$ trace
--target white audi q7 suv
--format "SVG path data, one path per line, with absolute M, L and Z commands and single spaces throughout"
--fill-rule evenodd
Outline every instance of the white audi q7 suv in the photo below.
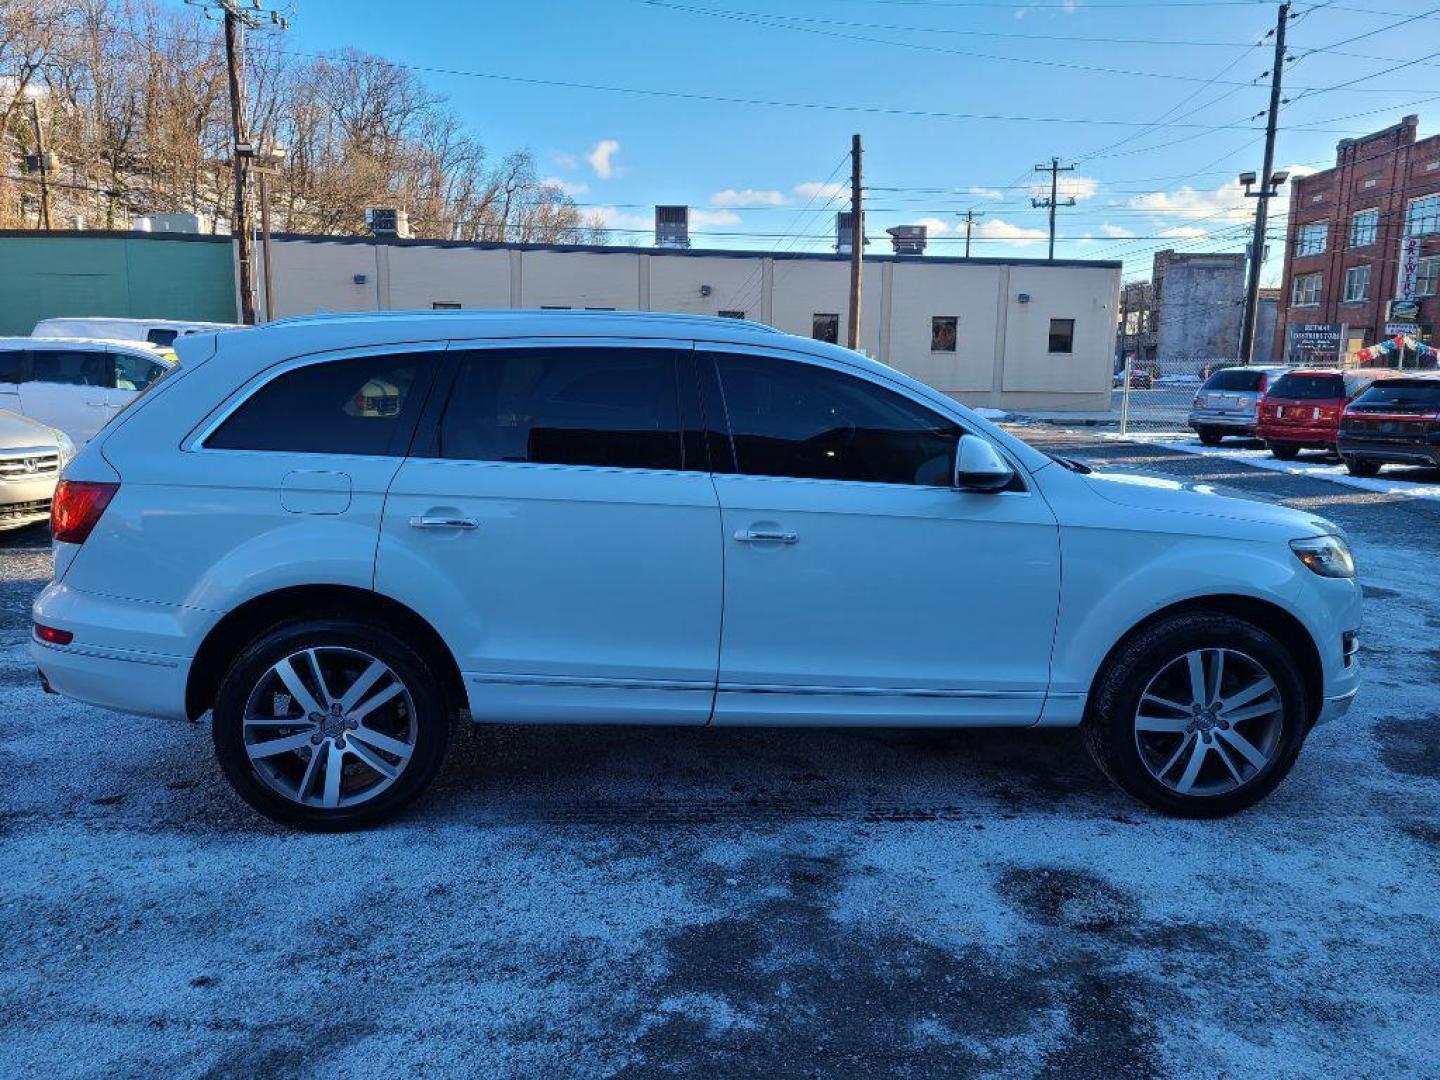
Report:
M 486 723 L 765 725 L 1079 726 L 1098 765 L 1124 790 L 1162 812 L 1209 818 L 1249 807 L 1282 781 L 1312 725 L 1345 712 L 1357 688 L 1360 594 L 1345 537 L 1324 518 L 1157 477 L 1100 471 L 1042 454 L 925 385 L 855 353 L 738 320 L 655 314 L 497 311 L 326 316 L 177 339 L 181 364 L 99 433 L 67 467 L 54 504 L 55 578 L 35 601 L 33 654 L 48 688 L 93 704 L 147 716 L 196 720 L 209 711 L 219 763 L 239 794 L 264 815 L 304 828 L 339 829 L 382 821 L 413 801 L 437 775 L 455 717 Z

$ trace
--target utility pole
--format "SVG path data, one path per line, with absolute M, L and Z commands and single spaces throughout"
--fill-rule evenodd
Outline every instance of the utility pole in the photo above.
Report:
M 1251 362 L 1258 311 L 1258 300 L 1261 266 L 1264 260 L 1268 210 L 1268 203 L 1288 177 L 1287 173 L 1273 171 L 1278 115 L 1281 99 L 1283 68 L 1286 61 L 1286 30 L 1291 4 L 1286 0 L 1279 5 L 1275 32 L 1275 50 L 1271 74 L 1271 87 L 1264 153 L 1263 170 L 1259 178 L 1260 190 L 1251 190 L 1257 179 L 1254 173 L 1242 173 L 1239 180 L 1244 184 L 1246 196 L 1257 199 L 1253 237 L 1251 243 L 1238 358 L 1240 364 L 1247 365 Z
M 862 162 L 863 158 L 862 138 L 859 133 L 852 136 L 850 289 L 849 296 L 849 321 L 847 337 L 847 346 L 854 351 L 860 349 L 861 292 L 862 288 L 864 231 L 863 216 Z
M 49 182 L 49 166 L 37 101 L 32 96 L 29 101 L 34 136 L 36 144 L 36 157 L 38 169 L 41 200 L 41 224 L 43 229 L 49 231 L 52 227 L 52 203 Z
M 232 137 L 231 155 L 234 191 L 231 231 L 238 244 L 240 318 L 242 323 L 253 326 L 256 321 L 256 300 L 253 257 L 253 238 L 248 216 L 248 176 L 254 151 L 246 126 L 243 75 L 244 30 L 258 29 L 269 23 L 283 30 L 288 27 L 288 20 L 277 12 L 263 9 L 259 0 L 244 5 L 238 0 L 185 0 L 191 5 L 201 8 L 208 18 L 217 18 L 223 21 L 230 102 Z
M 272 146 L 262 158 L 266 164 L 253 166 L 253 170 L 257 176 L 261 221 L 261 240 L 265 305 L 265 322 L 273 321 L 275 317 L 271 245 L 270 204 L 267 177 L 279 175 L 277 167 L 284 159 L 286 152 L 284 147 Z
M 964 255 L 967 260 L 970 256 L 972 228 L 976 218 L 984 216 L 984 212 L 978 212 L 973 209 L 967 209 L 964 215 L 965 227 L 965 242 Z
M 1058 173 L 1062 171 L 1072 171 L 1077 167 L 1073 164 L 1062 166 L 1058 157 L 1052 157 L 1050 164 L 1035 165 L 1036 172 L 1049 172 L 1051 176 L 1050 195 L 1048 199 L 1037 199 L 1032 197 L 1032 206 L 1036 208 L 1049 208 L 1049 260 L 1054 261 L 1056 226 L 1056 210 L 1059 205 L 1070 207 L 1077 205 L 1073 195 L 1063 204 L 1058 202 Z

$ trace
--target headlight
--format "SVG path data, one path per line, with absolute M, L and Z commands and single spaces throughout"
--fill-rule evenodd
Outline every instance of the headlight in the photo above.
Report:
M 59 449 L 60 463 L 62 469 L 76 454 L 76 447 L 70 437 L 62 431 L 55 429 L 55 434 Z
M 1355 562 L 1349 547 L 1341 537 L 1334 535 L 1326 535 L 1317 537 L 1290 541 L 1290 546 L 1297 556 L 1309 569 L 1322 576 L 1334 578 L 1353 578 L 1355 574 Z

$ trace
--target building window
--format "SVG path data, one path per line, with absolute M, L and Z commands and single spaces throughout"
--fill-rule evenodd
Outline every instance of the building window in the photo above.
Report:
M 812 337 L 816 340 L 838 345 L 839 315 L 834 313 L 817 313 L 812 316 Z
M 1440 256 L 1431 256 L 1417 260 L 1415 291 L 1415 296 L 1432 296 L 1440 292 Z
M 931 352 L 957 352 L 958 324 L 958 316 L 933 316 L 932 320 L 931 335 Z
M 1355 213 L 1352 220 L 1349 242 L 1350 248 L 1358 248 L 1373 245 L 1377 240 L 1379 209 L 1369 209 Z
M 1292 288 L 1292 306 L 1298 307 L 1313 306 L 1318 306 L 1320 302 L 1322 274 L 1317 273 L 1298 276 L 1294 278 Z
M 1343 302 L 1350 303 L 1364 301 L 1368 299 L 1370 281 L 1371 267 L 1367 264 L 1346 269 L 1344 281 Z
M 1296 238 L 1296 256 L 1302 256 L 1313 255 L 1323 253 L 1326 249 L 1328 237 L 1328 222 L 1322 221 L 1300 225 L 1297 231 Z
M 718 316 L 724 318 L 745 319 L 746 315 L 743 310 L 719 310 Z
M 1048 352 L 1052 354 L 1069 354 L 1073 352 L 1075 319 L 1051 319 L 1049 323 Z
M 1407 236 L 1422 235 L 1440 232 L 1440 193 L 1413 199 L 1408 205 L 1405 231 Z
M 446 301 L 434 301 L 432 304 L 432 310 L 458 310 L 462 308 L 460 302 Z

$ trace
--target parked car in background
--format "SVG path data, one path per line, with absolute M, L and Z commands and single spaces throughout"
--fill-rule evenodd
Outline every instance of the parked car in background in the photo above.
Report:
M 1400 375 L 1373 384 L 1346 408 L 1341 421 L 1338 437 L 1338 449 L 1350 474 L 1360 476 L 1375 476 L 1386 463 L 1440 466 L 1440 375 Z
M 1220 369 L 1206 379 L 1194 397 L 1188 423 L 1205 446 L 1216 446 L 1226 436 L 1255 436 L 1257 428 L 1259 406 L 1271 382 L 1287 370 L 1281 366 L 1235 366 Z
M 1342 372 L 1336 369 L 1291 369 L 1270 386 L 1261 403 L 1256 435 L 1265 441 L 1274 457 L 1281 460 L 1293 460 L 1302 449 L 1320 449 L 1335 454 L 1341 418 L 1347 404 L 1377 380 L 1397 374 L 1393 369 L 1354 369 Z
M 1130 373 L 1130 389 L 1149 390 L 1154 386 L 1154 374 L 1150 369 L 1143 367 L 1134 367 Z M 1113 384 L 1115 389 L 1123 389 L 1125 382 L 1125 373 L 1123 370 L 1115 374 Z
M 87 442 L 114 416 L 174 365 L 174 353 L 139 342 L 52 338 L 14 337 L 0 339 L 0 408 L 9 409 L 64 432 L 77 444 Z
M 92 338 L 112 340 L 140 341 L 168 349 L 179 335 L 227 329 L 242 328 L 242 324 L 160 319 L 141 319 L 110 317 L 66 317 L 44 319 L 37 323 L 32 332 L 33 337 Z
M 1344 535 L 1320 516 L 1174 481 L 1101 471 L 1041 453 L 928 386 L 857 353 L 735 319 L 638 313 L 451 312 L 290 319 L 245 333 L 181 338 L 181 365 L 78 454 L 55 495 L 55 579 L 35 601 L 32 653 L 49 688 L 97 705 L 144 715 L 196 719 L 208 712 L 220 764 L 236 791 L 262 813 L 302 828 L 337 829 L 384 821 L 421 794 L 437 775 L 457 713 L 481 722 L 770 726 L 1077 726 L 1103 771 L 1131 795 L 1164 812 L 1205 818 L 1235 812 L 1263 798 L 1288 772 L 1313 724 L 1344 713 L 1359 683 L 1360 590 Z
M 64 433 L 14 412 L 0 409 L 0 530 L 8 530 L 49 521 L 52 496 L 60 471 L 75 453 L 75 445 Z

